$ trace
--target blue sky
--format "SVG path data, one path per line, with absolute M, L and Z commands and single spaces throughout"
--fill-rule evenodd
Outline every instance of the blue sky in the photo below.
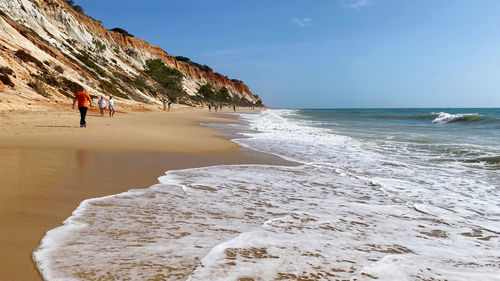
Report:
M 83 6 L 87 14 L 102 21 L 107 28 L 121 27 L 138 37 L 160 46 L 172 55 L 183 55 L 199 63 L 209 65 L 217 72 L 243 81 L 270 106 L 285 108 L 392 107 L 500 107 L 500 1 L 494 0 L 220 0 L 76 0 L 77 4 Z

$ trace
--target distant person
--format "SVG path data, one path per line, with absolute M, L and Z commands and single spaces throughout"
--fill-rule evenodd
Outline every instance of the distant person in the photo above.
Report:
M 236 112 L 236 108 L 234 104 L 233 105 L 233 111 Z
M 105 101 L 103 96 L 101 96 L 100 100 L 99 98 L 98 104 L 101 116 L 102 118 L 104 115 L 104 110 L 106 107 L 106 101 Z
M 84 127 L 88 126 L 85 119 L 87 114 L 88 108 L 92 106 L 92 101 L 90 96 L 85 90 L 82 86 L 79 86 L 76 91 L 76 92 L 72 107 L 74 110 L 75 106 L 75 104 L 78 100 L 78 110 L 79 108 L 81 118 L 80 119 L 80 127 Z
M 222 107 L 223 107 L 221 103 L 219 106 L 220 111 L 222 112 Z
M 214 105 L 215 112 L 217 112 L 218 108 L 218 106 L 216 105 Z
M 209 103 L 208 106 L 209 112 L 211 112 L 211 105 Z
M 166 111 L 167 103 L 166 99 L 163 99 L 163 110 Z
M 110 118 L 114 116 L 115 112 L 115 110 L 114 101 L 112 96 L 110 96 L 109 100 L 109 104 L 108 108 L 109 110 L 109 114 Z
M 172 101 L 170 99 L 168 102 L 168 111 L 170 111 Z

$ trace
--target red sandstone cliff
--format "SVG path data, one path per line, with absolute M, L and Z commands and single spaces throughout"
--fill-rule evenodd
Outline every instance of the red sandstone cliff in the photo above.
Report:
M 106 30 L 101 22 L 79 13 L 62 0 L 11 0 L 0 2 L 0 91 L 17 90 L 23 92 L 33 92 L 33 88 L 46 99 L 58 101 L 71 98 L 71 89 L 75 83 L 84 85 L 93 95 L 112 94 L 130 103 L 158 103 L 169 95 L 168 90 L 164 89 L 143 71 L 146 60 L 159 58 L 168 66 L 178 70 L 185 76 L 182 80 L 182 88 L 185 94 L 177 100 L 181 102 L 191 104 L 208 102 L 197 96 L 198 88 L 205 84 L 211 84 L 216 89 L 226 87 L 233 99 L 249 104 L 260 102 L 259 98 L 253 95 L 246 84 L 230 80 L 221 74 L 203 70 L 189 63 L 179 61 L 159 47 L 150 45 L 147 41 Z M 142 76 L 151 87 L 139 87 L 133 80 Z M 104 50 L 94 52 L 96 40 L 102 44 Z M 83 53 L 88 57 L 81 57 Z

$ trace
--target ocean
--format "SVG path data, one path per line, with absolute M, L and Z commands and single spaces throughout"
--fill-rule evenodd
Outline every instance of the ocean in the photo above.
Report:
M 240 132 L 239 137 L 233 140 L 244 147 L 277 155 L 298 163 L 294 166 L 240 165 L 216 166 L 166 172 L 153 187 L 83 201 L 62 226 L 48 232 L 33 256 L 45 280 L 347 280 L 500 280 L 500 109 L 363 109 L 269 110 L 251 114 L 240 114 L 241 125 L 209 125 Z

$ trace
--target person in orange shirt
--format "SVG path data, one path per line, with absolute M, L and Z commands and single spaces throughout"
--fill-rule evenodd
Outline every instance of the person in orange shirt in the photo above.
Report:
M 87 112 L 89 105 L 91 108 L 92 104 L 91 98 L 90 96 L 85 90 L 82 86 L 80 86 L 75 95 L 72 108 L 74 109 L 75 107 L 76 102 L 78 101 L 78 108 L 80 112 L 81 117 L 80 122 L 80 127 L 86 127 L 86 120 L 85 120 Z

